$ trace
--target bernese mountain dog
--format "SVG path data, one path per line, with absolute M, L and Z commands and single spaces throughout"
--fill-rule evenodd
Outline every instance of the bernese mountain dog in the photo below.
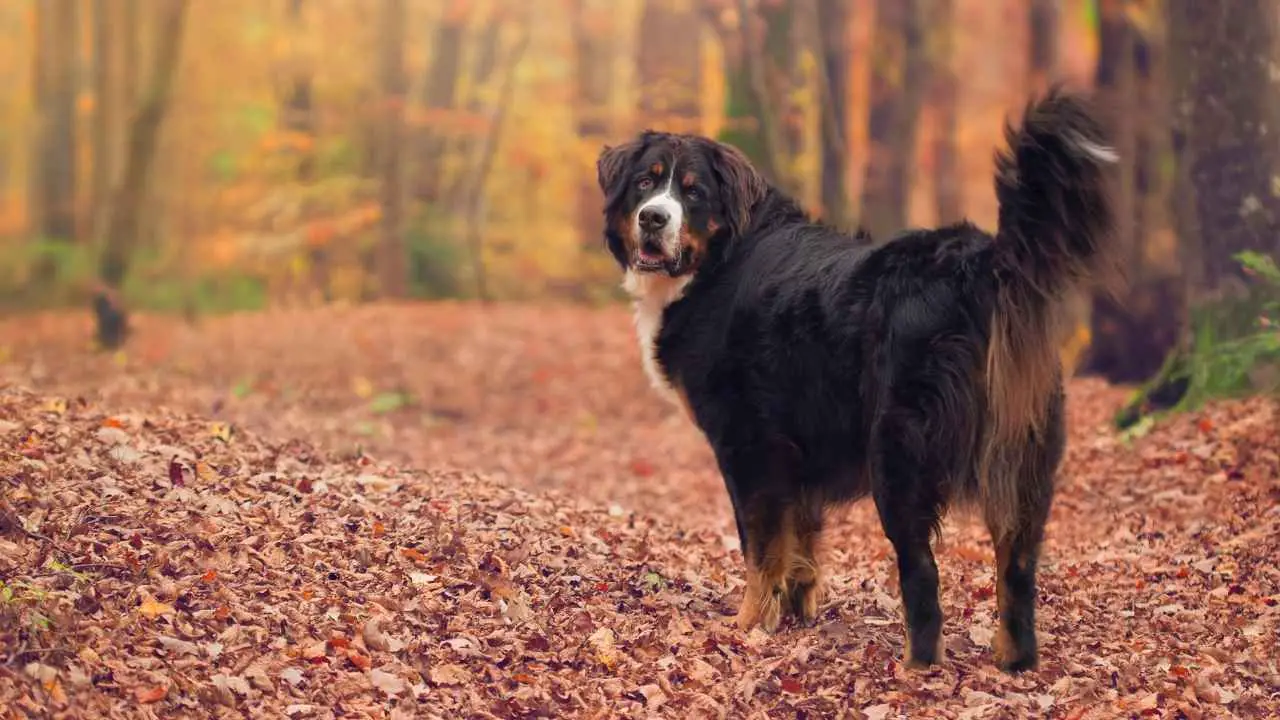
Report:
M 606 220 L 605 239 L 632 298 L 644 369 L 657 391 L 682 406 L 709 441 L 731 500 L 746 567 L 746 590 L 736 617 L 739 627 L 775 630 L 785 615 L 808 624 L 822 602 L 823 571 L 815 553 L 828 507 L 870 495 L 895 553 L 906 625 L 905 664 L 923 668 L 942 661 L 938 570 L 930 544 L 948 507 L 972 507 L 983 517 L 995 546 L 999 625 L 993 648 L 998 666 L 1015 673 L 1038 664 L 1035 629 L 1036 567 L 1065 439 L 1063 373 L 1058 357 L 1068 294 L 1096 281 L 1120 278 L 1110 237 L 1113 216 L 1104 173 L 1117 159 L 1086 100 L 1057 87 L 1027 104 L 1019 127 L 1005 126 L 1006 147 L 994 156 L 999 225 L 994 236 L 965 221 L 934 229 L 908 229 L 882 243 L 814 221 L 789 197 L 761 176 L 739 149 L 699 136 L 646 130 L 628 143 L 603 149 L 596 164 Z

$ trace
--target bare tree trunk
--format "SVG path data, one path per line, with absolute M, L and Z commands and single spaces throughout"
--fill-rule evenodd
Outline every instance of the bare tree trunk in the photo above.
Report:
M 748 0 L 737 0 L 741 35 L 742 61 L 746 81 L 745 88 L 751 100 L 759 127 L 759 155 L 755 159 L 764 175 L 784 188 L 788 188 L 788 179 L 784 173 L 785 165 L 783 142 L 775 105 L 772 101 L 767 79 L 765 49 L 757 40 L 757 16 L 751 10 Z
M 575 108 L 577 136 L 584 145 L 595 150 L 610 141 L 609 107 L 611 80 L 609 70 L 611 54 L 610 33 L 598 30 L 608 22 L 610 0 L 573 0 L 573 30 L 576 57 L 575 76 Z M 594 173 L 581 172 L 577 188 L 578 228 L 581 234 L 580 248 L 588 252 L 603 242 L 604 222 L 599 197 L 599 192 Z
M 448 146 L 448 125 L 436 121 L 454 107 L 461 65 L 462 49 L 467 16 L 467 3 L 450 2 L 432 41 L 432 58 L 424 91 L 423 103 L 431 119 L 419 132 L 418 147 L 417 179 L 415 183 L 415 198 L 429 202 L 440 202 L 445 152 Z
M 1059 46 L 1060 0 L 1031 0 L 1029 11 L 1030 33 L 1030 51 L 1029 64 L 1031 76 L 1031 88 L 1033 92 L 1043 91 L 1058 78 Z
M 467 104 L 467 111 L 477 117 L 486 113 L 486 103 L 477 96 L 476 89 L 485 87 L 492 81 L 497 64 L 500 34 L 502 23 L 496 18 L 490 18 L 477 41 L 478 48 L 475 54 L 475 60 L 470 72 L 472 92 Z M 450 207 L 459 207 L 467 200 L 464 194 L 469 186 L 470 177 L 466 172 L 462 172 L 455 175 L 446 193 Z M 465 159 L 469 166 L 478 152 L 477 148 L 483 144 L 483 137 L 478 141 L 468 134 L 456 139 L 453 145 L 456 156 Z
M 928 71 L 928 62 L 924 39 L 923 0 L 878 0 L 868 128 L 870 144 L 861 207 L 861 223 L 878 242 L 906 226 L 917 128 Z
M 31 66 L 32 107 L 35 118 L 34 148 L 28 170 L 27 215 L 30 233 L 34 238 L 43 235 L 43 168 L 42 159 L 48 122 L 47 118 L 48 70 L 52 45 L 48 37 L 51 32 L 50 6 L 45 3 L 34 3 L 32 7 L 33 36 Z M 50 271 L 42 268 L 42 274 Z
M 955 223 L 963 218 L 958 143 L 958 86 L 955 67 L 955 42 L 957 30 L 956 0 L 933 0 L 932 15 L 934 22 L 935 43 L 930 72 L 936 125 L 934 144 L 935 172 L 934 184 L 937 219 L 940 224 Z
M 309 58 L 295 56 L 291 59 L 289 71 L 289 88 L 283 114 L 284 125 L 285 130 L 314 140 L 315 130 L 315 118 L 313 110 L 312 85 L 312 69 L 309 65 Z M 288 9 L 288 18 L 291 29 L 295 36 L 299 36 L 308 31 L 303 14 L 303 0 L 289 0 Z M 315 173 L 314 153 L 309 146 L 301 152 L 297 168 L 298 179 L 304 182 L 313 181 Z
M 119 26 L 122 32 L 121 55 L 120 106 L 125 117 L 131 117 L 138 101 L 138 86 L 141 75 L 140 68 L 141 45 L 140 26 L 140 15 L 137 0 L 120 0 L 121 14 Z M 124 131 L 122 128 L 122 143 Z
M 381 201 L 382 208 L 381 233 L 377 263 L 382 295 L 389 297 L 404 297 L 407 281 L 404 239 L 404 206 L 405 202 L 404 171 L 401 155 L 404 134 L 403 115 L 406 98 L 407 83 L 404 62 L 405 25 L 406 17 L 405 0 L 382 0 L 379 21 L 379 82 L 381 93 L 382 128 L 380 153 Z
M 1150 111 L 1157 81 L 1151 74 L 1152 43 L 1129 21 L 1120 0 L 1104 0 L 1100 7 L 1099 56 L 1095 79 L 1096 91 L 1120 159 L 1116 196 L 1117 243 L 1121 250 L 1129 284 L 1119 298 L 1098 291 L 1091 299 L 1090 311 L 1091 343 L 1081 372 L 1102 375 L 1112 382 L 1127 383 L 1139 382 L 1155 373 L 1178 338 L 1180 318 L 1168 310 L 1180 304 L 1179 282 L 1168 273 L 1149 266 L 1146 249 L 1159 221 L 1148 196 L 1159 172 L 1158 114 Z
M 815 0 L 816 6 L 817 36 L 820 40 L 819 67 L 821 72 L 822 138 L 821 167 L 822 171 L 821 192 L 822 212 L 827 221 L 839 227 L 850 223 L 850 212 L 848 192 L 848 145 L 845 134 L 849 109 L 848 82 L 851 59 L 850 24 L 850 4 L 844 0 Z
M 654 127 L 685 132 L 696 131 L 701 115 L 699 90 L 701 78 L 701 27 L 699 18 L 692 4 L 665 0 L 645 0 L 638 31 L 640 39 L 637 60 L 639 91 L 639 114 Z
M 488 302 L 487 270 L 484 258 L 483 225 L 485 186 L 491 170 L 514 91 L 516 70 L 523 58 L 531 37 L 527 30 L 511 54 L 509 64 L 500 88 L 498 100 L 480 151 L 480 157 L 469 184 L 470 189 L 467 210 L 467 244 L 471 254 L 477 297 L 482 302 Z
M 76 239 L 76 97 L 77 93 L 76 60 L 79 40 L 77 10 L 78 4 L 75 0 L 48 0 L 39 24 L 41 33 L 38 42 L 40 46 L 42 131 L 39 146 L 39 183 L 41 202 L 39 221 L 40 234 L 46 239 L 68 242 Z
M 105 212 L 110 196 L 110 188 L 116 165 L 118 129 L 121 123 L 117 102 L 118 96 L 115 86 L 118 75 L 116 67 L 116 39 L 108 0 L 93 0 L 93 94 L 95 103 L 94 122 L 91 131 L 92 147 L 90 237 L 99 238 L 104 229 Z
M 122 178 L 115 192 L 100 267 L 100 276 L 104 287 L 95 297 L 98 342 L 105 348 L 117 348 L 124 340 L 126 327 L 123 310 L 119 305 L 116 295 L 127 272 L 129 259 L 138 236 L 146 193 L 162 126 L 169 104 L 173 80 L 179 64 L 188 0 L 166 0 L 164 15 L 159 25 L 154 64 L 147 89 L 131 122 Z

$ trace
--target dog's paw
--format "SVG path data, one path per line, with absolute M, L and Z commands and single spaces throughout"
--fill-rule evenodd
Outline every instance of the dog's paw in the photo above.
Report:
M 781 585 L 757 588 L 748 586 L 735 620 L 737 627 L 744 632 L 748 631 L 753 627 L 759 627 L 766 632 L 771 633 L 775 632 L 781 623 L 786 596 L 785 588 Z
M 906 643 L 904 651 L 904 667 L 911 670 L 927 670 L 941 664 L 945 658 L 945 651 L 943 638 L 941 632 L 932 647 L 916 648 L 912 642 L 909 630 L 906 636 Z
M 1038 663 L 1037 651 L 1033 648 L 1020 650 L 1010 634 L 1002 626 L 997 632 L 993 641 L 993 652 L 995 664 L 1003 671 L 1013 674 L 1036 669 Z
M 824 584 L 816 580 L 808 583 L 798 583 L 792 587 L 789 596 L 789 611 L 799 624 L 806 625 L 812 625 L 817 619 L 820 607 L 826 598 L 826 592 Z

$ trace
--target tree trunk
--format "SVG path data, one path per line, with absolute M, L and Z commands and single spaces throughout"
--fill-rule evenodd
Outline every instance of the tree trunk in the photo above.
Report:
M 403 122 L 407 85 L 404 61 L 405 25 L 406 17 L 405 0 L 382 0 L 379 21 L 379 49 L 378 66 L 382 119 L 379 156 L 381 184 L 381 235 L 377 264 L 382 294 L 387 297 L 404 297 L 407 279 L 403 224 L 405 193 L 401 154 L 404 131 Z
M 935 19 L 932 30 L 935 36 L 930 73 L 935 116 L 934 155 L 934 187 L 937 221 L 941 225 L 957 222 L 963 218 L 958 142 L 958 83 L 954 66 L 956 30 L 956 0 L 933 0 L 932 15 Z
M 466 212 L 467 230 L 467 245 L 471 255 L 477 298 L 483 303 L 490 301 L 487 280 L 487 271 L 484 255 L 483 224 L 486 196 L 485 189 L 513 96 L 516 72 L 531 39 L 531 34 L 527 30 L 511 54 L 509 64 L 499 89 L 499 96 L 491 114 L 491 121 L 481 144 L 478 161 L 468 184 L 470 189 Z
M 723 0 L 717 3 L 707 2 L 695 3 L 703 19 L 717 34 L 723 50 L 723 64 L 725 101 L 723 125 L 716 140 L 738 147 L 770 180 L 778 181 L 776 175 L 771 174 L 772 160 L 765 152 L 764 125 L 760 120 L 761 110 L 757 105 L 746 60 L 744 22 L 739 15 L 740 6 L 731 0 Z
M 283 125 L 285 130 L 307 140 L 299 154 L 297 176 L 300 181 L 307 183 L 315 179 L 315 156 L 313 151 L 315 132 L 315 119 L 313 110 L 312 71 L 309 58 L 298 53 L 289 60 L 289 88 L 283 111 Z M 308 31 L 303 12 L 303 0 L 288 0 L 288 20 L 291 32 L 296 39 Z
M 1059 59 L 1059 34 L 1060 0 L 1031 0 L 1029 11 L 1030 34 L 1029 63 L 1031 86 L 1032 92 L 1041 92 L 1047 89 L 1049 85 L 1057 80 Z
M 906 226 L 917 128 L 927 76 L 928 62 L 924 39 L 923 0 L 878 0 L 876 8 L 877 14 L 873 54 L 868 125 L 869 149 L 861 207 L 861 223 L 878 242 Z
M 167 0 L 165 13 L 159 25 L 155 56 L 149 84 L 130 126 L 127 150 L 121 181 L 115 191 L 100 266 L 100 278 L 105 287 L 95 298 L 95 312 L 97 317 L 98 341 L 104 348 L 115 348 L 123 342 L 125 332 L 124 313 L 115 297 L 128 270 L 128 263 L 139 232 L 144 202 L 161 129 L 168 108 L 173 80 L 179 64 L 188 0 Z
M 1187 279 L 1187 323 L 1177 348 L 1158 373 L 1118 417 L 1121 425 L 1133 423 L 1146 412 L 1174 406 L 1192 406 L 1209 397 L 1262 390 L 1259 379 L 1274 375 L 1259 370 L 1268 364 L 1273 368 L 1279 353 L 1262 351 L 1250 338 L 1270 338 L 1257 327 L 1257 319 L 1268 292 L 1274 297 L 1277 288 L 1266 288 L 1244 271 L 1236 255 L 1251 250 L 1275 259 L 1280 253 L 1280 196 L 1276 194 L 1274 177 L 1280 172 L 1280 150 L 1273 139 L 1273 129 L 1280 126 L 1280 97 L 1272 69 L 1278 61 L 1276 30 L 1280 17 L 1275 4 L 1259 0 L 1209 4 L 1194 0 L 1170 0 L 1166 6 L 1169 35 L 1170 101 L 1179 183 L 1173 206 Z
M 817 36 L 820 42 L 819 64 L 821 72 L 822 106 L 821 196 L 822 212 L 827 221 L 837 226 L 845 226 L 851 221 L 847 186 L 849 169 L 848 146 L 845 131 L 849 109 L 848 80 L 851 61 L 850 20 L 851 11 L 846 0 L 816 0 Z
M 1157 141 L 1157 115 L 1147 110 L 1156 103 L 1158 81 L 1152 74 L 1153 43 L 1131 23 L 1120 0 L 1104 0 L 1100 7 L 1099 58 L 1095 78 L 1096 91 L 1120 159 L 1116 196 L 1116 238 L 1129 283 L 1117 298 L 1100 291 L 1092 296 L 1090 313 L 1091 341 L 1081 373 L 1098 374 L 1115 383 L 1137 383 L 1155 374 L 1178 338 L 1180 318 L 1168 308 L 1180 305 L 1181 283 L 1166 270 L 1150 267 L 1147 248 L 1162 221 L 1151 193 L 1159 192 L 1158 174 L 1163 144 Z
M 138 98 L 138 85 L 140 77 L 141 36 L 139 31 L 141 20 L 137 0 L 121 0 L 120 28 L 122 32 L 121 55 L 120 106 L 125 117 L 132 117 Z
M 772 181 L 789 191 L 794 189 L 786 169 L 784 141 L 779 123 L 777 108 L 769 91 L 767 49 L 760 41 L 759 35 L 766 35 L 771 26 L 767 20 L 764 24 L 764 33 L 757 29 L 760 18 L 750 8 L 748 0 L 738 0 L 738 8 L 741 39 L 742 78 L 737 79 L 743 86 L 736 88 L 731 80 L 729 93 L 740 92 L 745 94 L 758 127 L 756 138 L 758 145 L 754 148 L 758 155 L 754 159 L 763 174 Z
M 90 237 L 99 238 L 104 230 L 105 213 L 110 196 L 110 187 L 115 174 L 119 129 L 122 124 L 118 103 L 119 99 L 115 84 L 118 79 L 116 37 L 109 0 L 93 0 L 93 76 L 94 122 L 91 130 L 92 158 L 90 199 Z
M 39 235 L 46 240 L 69 242 L 76 238 L 75 206 L 76 190 L 76 119 L 78 27 L 76 0 L 48 0 L 39 11 L 38 28 L 39 104 L 42 115 L 38 165 L 40 208 L 38 219 Z
M 593 151 L 613 141 L 609 136 L 612 130 L 609 114 L 611 79 L 609 70 L 611 54 L 610 37 L 614 29 L 608 0 L 573 0 L 573 26 L 576 57 L 575 76 L 575 111 L 577 137 L 583 145 Z M 604 222 L 600 193 L 595 174 L 584 169 L 579 175 L 577 191 L 578 228 L 581 233 L 580 247 L 587 253 L 603 244 Z
M 696 132 L 701 115 L 699 88 L 701 79 L 701 25 L 692 4 L 675 0 L 646 0 L 639 25 L 639 46 L 637 60 L 640 116 L 653 127 L 682 132 Z
M 478 47 L 470 74 L 471 95 L 467 103 L 467 112 L 476 118 L 487 114 L 487 105 L 476 91 L 489 85 L 493 78 L 497 64 L 500 34 L 503 25 L 498 17 L 492 17 L 483 29 L 476 43 Z M 457 157 L 465 159 L 465 167 L 471 167 L 481 160 L 485 135 L 478 139 L 470 135 L 462 135 L 452 144 Z M 468 200 L 464 194 L 469 186 L 469 173 L 461 172 L 455 175 L 446 194 L 450 207 L 459 207 Z
M 461 63 L 462 51 L 467 15 L 467 3 L 451 0 L 436 31 L 432 45 L 432 57 L 422 100 L 429 119 L 418 134 L 419 160 L 416 169 L 415 198 L 433 203 L 440 202 L 444 176 L 443 167 L 449 137 L 448 123 L 442 122 L 454 108 Z

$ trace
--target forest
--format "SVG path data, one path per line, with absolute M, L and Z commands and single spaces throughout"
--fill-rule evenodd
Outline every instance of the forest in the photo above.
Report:
M 1265 717 L 1280 713 L 1280 434 L 1280 142 L 1280 5 L 1262 0 L 284 0 L 4 0 L 0 8 L 0 228 L 0 717 L 208 717 L 258 711 L 291 717 Z M 1007 678 L 989 662 L 996 627 L 991 544 L 973 523 L 949 518 L 938 547 L 948 663 L 923 675 L 904 669 L 896 568 L 872 507 L 854 506 L 826 535 L 831 594 L 815 627 L 744 633 L 732 627 L 743 561 L 717 465 L 696 427 L 649 390 L 619 269 L 605 248 L 599 153 L 647 128 L 698 134 L 738 147 L 768 180 L 822 221 L 884 241 L 899 230 L 968 220 L 988 230 L 998 223 L 993 156 L 1029 99 L 1059 84 L 1095 102 L 1119 159 L 1111 177 L 1124 282 L 1075 298 L 1060 354 L 1068 377 L 1068 444 L 1041 573 L 1041 669 Z

